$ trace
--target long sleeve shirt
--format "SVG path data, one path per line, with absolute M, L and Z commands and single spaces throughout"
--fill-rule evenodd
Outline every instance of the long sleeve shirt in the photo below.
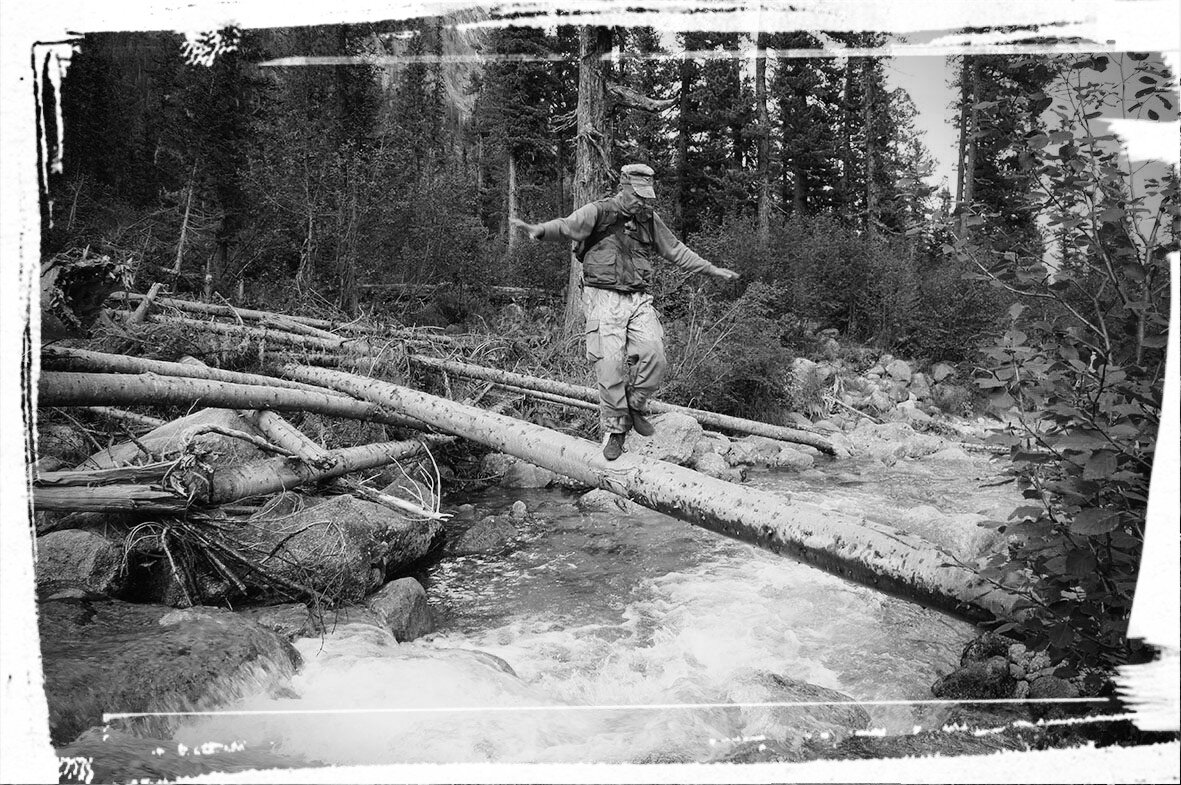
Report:
M 664 259 L 682 268 L 695 273 L 713 273 L 717 268 L 683 244 L 668 228 L 658 214 L 652 213 L 652 248 Z M 555 219 L 541 224 L 542 240 L 555 241 L 567 240 L 578 241 L 587 239 L 593 232 L 599 217 L 599 203 L 593 202 L 580 207 L 567 217 Z

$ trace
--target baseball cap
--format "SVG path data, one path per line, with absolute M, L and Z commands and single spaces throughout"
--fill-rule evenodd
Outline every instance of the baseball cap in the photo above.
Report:
M 654 172 L 649 166 L 642 164 L 629 164 L 621 168 L 620 184 L 630 184 L 638 196 L 651 199 L 655 199 L 654 182 Z

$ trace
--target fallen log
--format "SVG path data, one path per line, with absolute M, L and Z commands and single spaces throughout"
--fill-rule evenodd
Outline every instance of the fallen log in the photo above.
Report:
M 605 461 L 597 444 L 534 425 L 389 383 L 322 368 L 288 365 L 282 370 L 288 377 L 315 384 L 330 385 L 349 394 L 403 410 L 442 430 L 479 442 L 594 487 L 604 488 L 648 507 L 713 531 L 789 555 L 805 563 L 880 590 L 975 621 L 1011 616 L 1018 596 L 996 588 L 970 570 L 953 564 L 954 559 L 923 539 L 851 516 L 719 480 L 676 465 L 626 454 L 614 462 Z
M 150 430 L 162 426 L 166 421 L 157 418 L 111 407 L 94 406 L 86 407 L 86 411 L 111 420 L 125 423 L 131 426 Z
M 198 406 L 237 409 L 269 409 L 277 411 L 304 411 L 344 418 L 421 428 L 423 423 L 391 412 L 370 402 L 318 392 L 280 387 L 240 384 L 205 379 L 162 376 L 150 373 L 141 374 L 46 372 L 41 374 L 38 383 L 38 405 L 62 407 L 101 405 L 163 405 Z
M 335 397 L 348 397 L 337 391 L 305 384 L 282 378 L 250 373 L 230 371 L 182 362 L 173 362 L 73 348 L 51 346 L 42 348 L 42 368 L 46 370 L 58 370 L 63 369 L 121 373 L 151 373 L 163 376 L 214 380 L 234 383 L 286 388 L 326 394 Z
M 440 289 L 453 289 L 452 284 L 420 284 L 398 283 L 372 283 L 358 285 L 358 289 L 373 291 L 390 291 L 415 297 L 430 297 Z M 535 300 L 548 299 L 557 295 L 544 289 L 503 286 L 489 286 L 481 288 L 481 292 L 493 299 L 505 300 L 526 299 Z
M 380 443 L 331 451 L 332 466 L 323 470 L 303 463 L 282 458 L 273 458 L 234 467 L 216 468 L 209 472 L 183 471 L 175 479 L 175 491 L 148 484 L 120 484 L 80 487 L 76 480 L 77 472 L 47 473 L 39 477 L 34 487 L 34 509 L 41 511 L 66 511 L 180 513 L 191 508 L 224 504 L 256 496 L 269 495 L 310 483 L 335 478 L 351 472 L 377 468 L 414 455 L 431 446 L 445 443 L 453 438 L 448 436 L 428 436 L 421 440 Z M 59 474 L 70 484 L 59 484 Z
M 407 360 L 413 364 L 470 378 L 492 381 L 498 384 L 539 391 L 556 395 L 592 402 L 598 402 L 598 393 L 590 388 L 454 361 L 409 354 Z M 829 454 L 836 454 L 832 444 L 818 434 L 798 429 L 784 427 L 661 402 L 653 400 L 649 402 L 649 410 L 654 413 L 677 412 L 693 417 L 702 425 L 732 431 L 762 436 L 778 440 L 808 445 Z
M 142 324 L 159 292 L 163 289 L 163 284 L 158 282 L 152 285 L 146 295 L 141 299 L 137 308 L 128 317 L 125 324 L 130 325 Z
M 464 342 L 464 338 L 439 333 L 432 329 L 428 329 L 362 324 L 358 322 L 343 322 L 293 315 L 171 298 L 156 298 L 157 305 L 185 312 L 202 315 L 234 318 L 238 320 L 283 325 L 280 329 L 290 331 L 292 323 L 328 333 L 349 332 L 381 338 L 402 338 L 442 344 L 459 344 Z M 123 293 L 129 302 L 142 302 L 146 295 L 135 293 Z M 322 333 L 317 337 L 326 337 Z

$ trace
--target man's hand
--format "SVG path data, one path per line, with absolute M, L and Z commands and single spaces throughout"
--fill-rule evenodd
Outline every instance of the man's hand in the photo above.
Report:
M 712 273 L 717 278 L 724 281 L 731 281 L 739 278 L 741 274 L 727 268 L 715 268 Z
M 530 224 L 515 218 L 509 219 L 512 227 L 521 229 L 534 239 L 541 240 L 544 231 L 540 225 Z

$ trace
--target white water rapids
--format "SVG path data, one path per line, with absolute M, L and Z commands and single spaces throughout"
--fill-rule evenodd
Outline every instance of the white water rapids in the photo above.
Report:
M 480 499 L 481 515 L 524 498 L 532 514 L 509 555 L 453 557 L 433 566 L 424 578 L 440 631 L 406 645 L 373 628 L 344 624 L 323 637 L 296 642 L 304 661 L 287 697 L 256 696 L 229 708 L 265 714 L 221 715 L 186 724 L 174 737 L 185 744 L 245 742 L 246 747 L 328 764 L 376 764 L 418 762 L 621 762 L 718 760 L 744 739 L 800 737 L 811 727 L 789 712 L 766 707 L 715 705 L 775 701 L 776 695 L 750 691 L 746 677 L 754 669 L 840 691 L 858 701 L 930 700 L 930 683 L 957 665 L 960 648 L 975 632 L 970 625 L 656 513 L 580 513 L 563 491 L 497 491 Z M 852 483 L 833 476 L 760 475 L 755 484 L 833 506 L 872 505 L 872 518 L 888 521 L 896 513 L 922 504 L 958 516 L 997 502 L 971 474 L 981 466 L 975 460 L 948 472 L 866 464 Z M 940 723 L 942 707 L 900 705 L 868 706 L 872 725 L 897 734 Z

